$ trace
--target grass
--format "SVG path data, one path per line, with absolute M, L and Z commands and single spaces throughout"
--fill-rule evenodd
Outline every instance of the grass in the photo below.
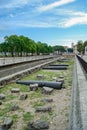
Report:
M 39 118 L 42 120 L 48 121 L 49 119 L 47 115 L 43 115 Z
M 29 121 L 33 119 L 34 117 L 34 116 L 31 112 L 27 112 L 23 114 L 23 120 L 25 121 Z
M 17 114 L 15 114 L 13 115 L 12 116 L 13 119 L 16 123 L 18 119 L 19 118 Z
M 28 96 L 30 99 L 41 98 L 42 96 L 41 90 L 39 88 L 38 90 L 34 92 L 29 94 Z
M 51 119 L 52 119 L 54 115 L 53 111 L 52 111 L 48 113 Z
M 31 75 L 27 76 L 24 78 L 22 79 L 25 80 L 38 80 L 37 75 L 42 74 L 40 75 L 44 75 L 44 78 L 41 80 L 46 80 L 51 81 L 53 77 L 59 77 L 59 74 L 52 71 L 43 70 L 39 70 L 39 71 L 34 73 Z
M 44 102 L 36 101 L 38 102 L 33 102 L 31 103 L 34 108 L 38 107 L 39 106 L 44 106 L 46 104 Z
M 11 105 L 12 104 L 8 103 L 4 106 L 6 107 L 2 109 L 0 109 L 0 116 L 7 116 L 5 115 L 9 112 Z
M 36 117 L 44 120 L 52 120 L 54 116 L 54 111 L 52 111 L 48 113 L 45 114 L 41 113 L 41 115 L 37 114 L 33 114 L 30 112 L 25 112 L 25 109 L 21 109 L 21 110 L 17 112 L 21 112 L 20 113 L 18 116 L 16 112 L 14 113 L 13 114 L 10 110 L 9 112 L 11 105 L 10 100 L 19 100 L 19 94 L 12 94 L 11 91 L 12 88 L 19 88 L 22 93 L 28 92 L 30 91 L 28 86 L 24 85 L 22 85 L 14 83 L 9 83 L 11 84 L 5 85 L 1 90 L 0 88 L 0 93 L 2 93 L 6 95 L 6 97 L 3 101 L 3 103 L 0 108 L 0 116 L 3 117 L 9 116 L 13 118 L 14 122 L 16 122 L 21 118 L 23 118 L 24 124 L 26 125 L 26 121 L 27 122 L 36 118 Z M 64 85 L 67 89 L 68 86 L 71 86 L 72 82 L 72 73 L 71 71 L 73 67 L 73 60 L 68 62 L 63 62 L 63 64 L 69 64 L 69 66 L 67 70 L 56 71 L 48 70 L 40 70 L 27 76 L 22 79 L 23 80 L 38 80 L 37 75 L 42 74 L 40 75 L 44 75 L 44 79 L 41 80 L 45 80 L 52 81 L 53 79 L 53 77 L 55 77 L 59 78 L 59 76 L 63 76 L 64 78 Z M 32 109 L 37 107 L 39 106 L 43 106 L 46 104 L 43 102 L 39 101 L 43 96 L 43 95 L 40 88 L 36 91 L 33 91 L 28 94 L 28 99 L 32 101 L 30 101 L 32 108 Z M 66 118 L 68 117 L 68 113 L 65 111 L 66 113 L 64 114 Z M 22 130 L 27 130 L 27 128 L 26 127 Z M 62 111 L 60 114 L 62 115 Z M 59 63 L 57 62 L 56 62 L 57 64 Z M 64 113 L 64 110 L 63 111 Z
M 29 87 L 25 85 L 15 84 L 17 83 L 13 83 L 5 85 L 1 90 L 0 88 L 0 93 L 2 93 L 6 94 L 10 92 L 12 88 L 19 88 L 21 92 L 29 92 Z
M 41 80 L 45 80 L 52 81 L 54 76 L 55 77 L 58 79 L 60 75 L 61 77 L 61 75 L 64 76 L 67 80 L 66 73 L 67 72 L 72 69 L 72 65 L 74 61 L 72 60 L 71 60 L 67 62 L 62 63 L 64 64 L 68 64 L 69 65 L 67 70 L 60 70 L 62 71 L 58 70 L 57 71 L 47 70 L 43 70 L 43 69 L 36 72 L 31 75 L 29 75 L 23 78 L 23 80 L 38 80 L 37 75 L 41 74 L 42 75 L 45 77 Z M 59 62 L 56 62 L 56 64 L 59 64 Z M 70 73 L 69 75 L 71 75 Z
M 17 97 L 11 94 L 9 94 L 9 96 L 8 94 L 4 100 L 3 99 L 4 102 L 15 99 Z

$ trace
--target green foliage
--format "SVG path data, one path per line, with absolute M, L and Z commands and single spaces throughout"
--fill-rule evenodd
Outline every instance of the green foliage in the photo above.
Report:
M 32 115 L 31 112 L 27 112 L 23 114 L 23 120 L 25 121 L 29 121 L 33 119 L 34 117 L 33 113 Z
M 12 116 L 13 120 L 16 122 L 18 120 L 18 116 L 19 115 L 15 114 L 13 115 Z
M 41 90 L 40 89 L 28 95 L 29 98 L 32 99 L 41 98 L 42 96 Z
M 73 53 L 73 48 L 68 48 L 68 52 L 71 53 Z
M 34 108 L 38 107 L 39 106 L 44 106 L 46 104 L 43 102 L 39 101 L 37 102 L 33 102 L 31 103 Z
M 3 52 L 1 53 L 5 55 L 3 56 L 13 56 L 11 57 L 16 56 L 25 56 L 32 55 L 37 53 L 38 54 L 48 54 L 53 52 L 53 47 L 49 46 L 45 43 L 37 42 L 36 44 L 35 41 L 29 38 L 22 35 L 19 36 L 15 35 L 11 35 L 9 36 L 5 36 L 4 39 L 4 43 L 3 41 L 0 45 L 0 52 Z
M 78 52 L 82 53 L 83 51 L 84 53 L 84 45 L 83 40 L 82 42 L 81 40 L 77 42 L 77 48 Z
M 48 113 L 51 119 L 52 117 L 53 119 L 54 114 L 52 110 L 51 112 Z
M 0 116 L 7 116 L 5 115 L 9 112 L 11 105 L 9 102 L 8 105 L 7 103 L 3 109 L 0 109 Z
M 65 52 L 65 48 L 63 46 L 57 45 L 55 46 L 54 47 L 54 51 L 57 51 L 60 55 L 60 53 Z

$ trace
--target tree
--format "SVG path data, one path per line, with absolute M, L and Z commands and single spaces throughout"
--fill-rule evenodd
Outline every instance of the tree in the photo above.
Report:
M 57 51 L 59 55 L 60 54 L 62 54 L 60 53 L 65 52 L 65 48 L 62 46 L 57 45 L 55 46 L 54 47 L 54 51 Z
M 48 54 L 53 53 L 54 50 L 52 46 L 48 46 Z
M 4 36 L 5 42 L 8 46 L 8 50 L 11 54 L 12 58 L 15 54 L 15 50 L 16 51 L 18 47 L 17 48 L 17 44 L 19 41 L 18 36 L 16 35 L 12 35 L 8 37 L 9 36 L 6 36 L 5 37 Z
M 85 52 L 84 51 L 84 45 L 82 40 L 81 40 L 77 42 L 77 49 L 79 53 Z
M 73 48 L 69 48 L 67 49 L 69 53 L 73 53 Z
M 84 49 L 87 45 L 87 40 L 85 41 L 84 42 Z

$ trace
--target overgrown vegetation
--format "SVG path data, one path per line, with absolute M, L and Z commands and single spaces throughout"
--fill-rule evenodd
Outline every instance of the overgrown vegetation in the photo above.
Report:
M 23 120 L 25 121 L 29 121 L 33 119 L 34 117 L 34 116 L 31 112 L 27 112 L 23 114 Z
M 79 53 L 84 53 L 85 52 L 85 48 L 87 45 L 87 40 L 83 42 L 82 40 L 81 40 L 77 42 L 77 49 Z
M 1 56 L 13 56 L 11 57 L 18 56 L 23 56 L 36 55 L 45 54 L 49 54 L 54 52 L 57 51 L 57 53 L 61 54 L 66 51 L 64 47 L 64 46 L 59 45 L 53 46 L 51 46 L 46 43 L 39 42 L 41 41 L 36 42 L 33 40 L 25 36 L 21 35 L 19 36 L 15 35 L 11 35 L 9 36 L 5 36 L 4 38 L 4 42 L 0 43 L 0 52 L 2 53 Z M 70 49 L 67 51 L 72 52 L 73 52 L 72 48 L 70 51 Z
M 42 75 L 45 77 L 41 80 L 50 80 L 48 81 L 56 80 L 52 77 L 56 77 L 57 79 L 61 76 L 65 77 L 64 78 L 64 85 L 66 89 L 56 90 L 55 89 L 51 95 L 46 95 L 42 94 L 41 88 L 40 88 L 36 91 L 30 91 L 29 86 L 17 84 L 15 83 L 10 83 L 7 85 L 5 85 L 1 90 L 0 88 L 0 93 L 6 94 L 5 95 L 5 99 L 2 100 L 2 104 L 0 107 L 0 119 L 3 118 L 3 119 L 6 117 L 12 117 L 12 118 L 14 122 L 11 130 L 18 129 L 13 126 L 19 127 L 16 125 L 20 124 L 21 130 L 27 130 L 26 128 L 27 122 L 31 121 L 32 120 L 41 119 L 46 120 L 49 122 L 53 122 L 51 125 L 54 123 L 54 119 L 59 113 L 59 117 L 63 115 L 66 121 L 67 121 L 66 124 L 68 123 L 69 114 L 68 116 L 69 110 L 68 111 L 69 107 L 65 102 L 68 102 L 66 101 L 70 99 L 67 99 L 67 98 L 63 100 L 66 105 L 66 108 L 65 106 L 63 107 L 64 104 L 63 103 L 61 110 L 60 107 L 56 108 L 57 103 L 56 100 L 53 99 L 55 96 L 60 94 L 61 98 L 63 96 L 62 94 L 62 90 L 64 95 L 64 91 L 70 90 L 72 85 L 72 74 L 73 60 L 71 60 L 67 62 L 63 62 L 63 64 L 68 64 L 69 66 L 67 70 L 56 71 L 50 70 L 39 70 L 39 71 L 29 75 L 23 78 L 23 80 L 38 80 L 37 74 L 38 75 Z M 36 107 L 41 106 L 41 107 L 46 105 L 49 106 L 53 107 L 51 112 L 43 113 L 36 113 L 35 111 Z M 17 103 L 20 109 L 15 111 L 10 111 L 11 105 L 15 103 Z M 21 101 L 19 97 L 20 97 L 21 94 L 28 94 L 28 98 L 25 100 Z M 53 102 L 49 103 L 44 102 L 41 100 L 45 98 L 52 98 L 53 100 Z M 18 93 L 11 93 L 11 89 L 14 88 L 19 88 L 20 90 L 20 92 Z M 67 91 L 64 96 L 70 97 L 70 91 Z M 61 102 L 62 101 L 59 101 L 59 105 Z M 58 64 L 59 64 L 59 62 L 55 62 Z M 59 100 L 61 100 L 60 97 Z M 22 123 L 19 122 L 21 121 Z M 57 112 L 56 110 L 57 108 Z M 57 97 L 56 98 L 57 100 Z

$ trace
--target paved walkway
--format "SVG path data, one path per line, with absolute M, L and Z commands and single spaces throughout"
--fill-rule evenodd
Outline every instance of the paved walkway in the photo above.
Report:
M 75 59 L 74 71 L 73 76 L 72 94 L 71 107 L 71 115 L 70 122 L 70 126 L 69 130 L 87 130 L 87 81 L 84 74 L 81 66 L 79 61 L 78 60 L 77 56 Z M 87 61 L 87 56 L 83 56 L 83 59 Z
M 8 57 L 0 58 L 0 66 L 7 65 L 7 64 L 20 63 L 21 62 L 34 60 L 38 59 L 42 59 L 48 57 L 48 55 L 44 56 L 36 56 L 22 57 Z M 52 57 L 50 54 L 49 57 Z
M 84 55 L 82 58 L 87 62 L 87 55 Z

